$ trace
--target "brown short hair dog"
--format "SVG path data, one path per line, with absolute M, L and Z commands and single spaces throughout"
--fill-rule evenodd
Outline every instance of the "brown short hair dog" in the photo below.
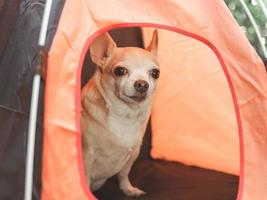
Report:
M 85 171 L 91 190 L 94 191 L 103 185 L 107 179 L 114 175 L 118 175 L 121 190 L 128 196 L 139 196 L 145 193 L 141 190 L 132 186 L 129 180 L 128 175 L 132 166 L 138 155 L 146 127 L 150 114 L 153 96 L 159 76 L 159 67 L 157 59 L 157 49 L 158 37 L 156 30 L 149 46 L 146 50 L 134 47 L 118 48 L 107 32 L 94 40 L 90 48 L 90 51 L 93 62 L 97 65 L 97 69 L 93 77 L 85 86 L 82 90 L 82 106 L 83 108 L 81 121 L 83 138 L 83 155 L 85 166 Z

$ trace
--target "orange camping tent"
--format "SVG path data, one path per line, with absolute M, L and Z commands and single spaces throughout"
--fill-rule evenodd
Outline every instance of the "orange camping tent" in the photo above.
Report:
M 249 43 L 224 3 L 219 0 L 210 1 L 198 0 L 183 1 L 179 0 L 151 1 L 138 0 L 134 1 L 116 0 L 67 0 L 64 6 L 56 33 L 49 53 L 45 97 L 45 123 L 42 186 L 42 199 L 96 199 L 86 185 L 83 170 L 81 144 L 80 115 L 81 107 L 80 103 L 81 73 L 82 65 L 89 46 L 93 39 L 102 33 L 118 27 L 142 27 L 144 41 L 145 45 L 151 36 L 152 29 L 157 28 L 159 32 L 159 57 L 162 73 L 153 108 L 152 117 L 152 157 L 173 161 L 178 161 L 183 163 L 233 174 L 240 176 L 237 200 L 260 200 L 267 199 L 267 180 L 264 176 L 267 172 L 267 114 L 267 78 L 262 62 Z

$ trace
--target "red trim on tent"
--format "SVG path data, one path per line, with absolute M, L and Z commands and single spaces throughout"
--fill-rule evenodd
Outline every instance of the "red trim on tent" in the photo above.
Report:
M 85 192 L 89 199 L 96 199 L 88 188 L 88 184 L 86 183 L 86 179 L 84 174 L 83 159 L 82 155 L 81 130 L 80 123 L 81 101 L 81 73 L 84 60 L 86 54 L 88 50 L 90 45 L 95 38 L 103 33 L 116 28 L 131 27 L 147 27 L 158 28 L 167 30 L 171 31 L 193 38 L 203 43 L 209 47 L 215 54 L 219 61 L 223 70 L 229 86 L 233 100 L 237 123 L 238 127 L 239 139 L 240 161 L 240 165 L 239 184 L 238 191 L 237 200 L 242 200 L 244 177 L 244 149 L 243 132 L 242 125 L 239 108 L 236 95 L 230 75 L 219 51 L 211 42 L 204 38 L 198 35 L 182 30 L 178 28 L 159 24 L 147 23 L 121 23 L 119 24 L 114 24 L 98 30 L 94 33 L 88 38 L 86 43 L 83 48 L 82 54 L 80 58 L 79 65 L 77 70 L 76 95 L 76 125 L 78 132 L 77 136 L 78 158 L 78 162 L 80 173 L 81 181 Z

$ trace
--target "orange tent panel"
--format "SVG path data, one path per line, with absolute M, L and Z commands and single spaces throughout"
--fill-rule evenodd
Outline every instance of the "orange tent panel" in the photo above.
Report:
M 42 199 L 95 199 L 88 189 L 84 178 L 81 152 L 80 113 L 81 109 L 80 100 L 80 79 L 82 64 L 90 42 L 98 35 L 113 28 L 137 26 L 159 28 L 176 32 L 172 33 L 165 31 L 160 32 L 160 52 L 163 74 L 161 78 L 152 117 L 153 141 L 152 156 L 184 162 L 191 165 L 197 165 L 240 175 L 238 200 L 266 199 L 267 193 L 267 179 L 263 176 L 267 170 L 267 137 L 266 133 L 267 127 L 267 77 L 262 62 L 249 43 L 223 2 L 218 0 L 207 2 L 203 0 L 190 0 L 186 2 L 179 0 L 151 1 L 104 0 L 100 1 L 90 0 L 68 0 L 65 4 L 49 55 L 46 85 L 44 135 Z M 214 162 L 197 158 L 195 153 L 206 158 L 215 159 Z M 149 30 L 144 30 L 144 38 L 149 37 Z M 210 119 L 209 127 L 206 126 L 207 122 L 202 119 Z M 168 50 L 173 49 L 171 56 Z M 171 44 L 169 37 L 175 42 Z M 194 56 L 188 53 L 194 51 Z M 176 89 L 170 89 L 169 84 Z M 215 150 L 215 144 L 219 144 Z M 191 126 L 190 121 L 195 123 Z

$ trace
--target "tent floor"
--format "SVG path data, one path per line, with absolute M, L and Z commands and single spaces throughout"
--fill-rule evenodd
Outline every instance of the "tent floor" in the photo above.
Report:
M 102 188 L 95 192 L 95 196 L 100 200 L 130 200 L 134 199 L 143 200 L 235 200 L 237 195 L 238 187 L 238 176 L 231 175 L 201 168 L 185 166 L 185 165 L 177 163 L 158 160 L 143 159 L 136 162 L 131 172 L 130 179 L 133 185 L 138 187 L 146 192 L 147 194 L 138 198 L 127 197 L 120 192 L 117 179 L 114 177 L 107 181 Z

